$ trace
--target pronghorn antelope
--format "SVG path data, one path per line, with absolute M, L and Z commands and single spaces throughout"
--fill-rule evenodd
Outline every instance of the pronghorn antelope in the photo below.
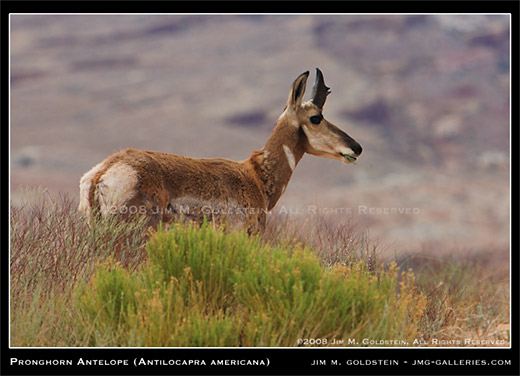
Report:
M 302 104 L 309 72 L 304 72 L 293 82 L 285 107 L 264 147 L 252 153 L 248 159 L 238 162 L 225 159 L 197 159 L 166 153 L 128 149 L 115 153 L 94 167 L 81 178 L 79 210 L 87 213 L 98 212 L 104 215 L 111 213 L 129 214 L 142 213 L 150 217 L 150 225 L 155 226 L 160 221 L 169 222 L 180 213 L 189 220 L 201 220 L 205 215 L 209 220 L 224 219 L 228 221 L 238 221 L 252 233 L 264 229 L 267 214 L 275 205 L 283 193 L 296 166 L 305 153 L 338 160 L 347 163 L 355 162 L 362 151 L 361 145 L 333 124 L 324 119 L 322 112 L 329 90 L 325 84 L 321 71 L 317 68 L 311 100 Z

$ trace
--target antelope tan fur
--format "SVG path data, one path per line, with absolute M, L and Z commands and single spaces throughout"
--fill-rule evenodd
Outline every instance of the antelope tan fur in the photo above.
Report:
M 252 153 L 248 159 L 238 162 L 226 159 L 198 159 L 172 154 L 132 149 L 126 149 L 110 156 L 82 176 L 80 183 L 80 200 L 79 209 L 87 214 L 98 213 L 105 216 L 111 213 L 120 214 L 126 217 L 131 214 L 146 214 L 150 220 L 150 225 L 155 226 L 161 221 L 168 223 L 180 215 L 189 220 L 201 221 L 205 215 L 210 220 L 225 220 L 245 227 L 251 232 L 261 231 L 265 227 L 266 215 L 275 205 L 285 190 L 295 168 L 305 153 L 338 160 L 347 163 L 354 163 L 363 150 L 358 143 L 335 125 L 324 119 L 322 112 L 329 90 L 325 84 L 321 71 L 316 68 L 316 77 L 311 100 L 302 103 L 309 72 L 304 72 L 293 82 L 285 107 L 264 147 Z

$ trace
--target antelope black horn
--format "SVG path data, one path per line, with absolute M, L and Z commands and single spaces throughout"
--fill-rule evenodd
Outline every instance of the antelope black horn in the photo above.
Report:
M 316 78 L 315 83 L 313 87 L 312 94 L 312 101 L 318 108 L 322 109 L 324 104 L 326 100 L 327 95 L 331 93 L 330 88 L 325 85 L 323 75 L 319 68 L 316 68 Z

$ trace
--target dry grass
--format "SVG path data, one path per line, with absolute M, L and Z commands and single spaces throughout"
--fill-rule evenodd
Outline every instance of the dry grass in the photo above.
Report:
M 273 244 L 285 243 L 291 245 L 303 245 L 313 250 L 321 259 L 325 267 L 330 267 L 337 264 L 350 265 L 362 261 L 366 264 L 369 270 L 375 270 L 378 265 L 380 250 L 377 244 L 372 243 L 367 233 L 358 231 L 351 222 L 335 222 L 322 215 L 315 215 L 308 217 L 291 216 L 282 214 L 272 214 L 268 216 L 266 231 L 262 235 L 262 239 L 267 242 Z
M 23 192 L 21 203 L 11 206 L 10 225 L 10 277 L 11 343 L 15 346 L 59 346 L 70 341 L 69 337 L 73 331 L 67 321 L 71 308 L 67 305 L 76 282 L 86 279 L 93 271 L 95 265 L 110 255 L 128 268 L 134 268 L 141 263 L 146 256 L 144 247 L 147 235 L 144 223 L 118 223 L 112 220 L 101 221 L 95 226 L 88 226 L 85 217 L 76 210 L 77 203 L 65 195 L 51 196 L 45 190 L 31 191 Z
M 469 254 L 455 253 L 449 256 L 439 257 L 425 256 L 424 252 L 402 261 L 401 265 L 412 268 L 417 276 L 417 287 L 426 294 L 429 302 L 423 320 L 422 337 L 433 345 L 461 344 L 465 346 L 508 346 L 510 339 L 509 320 L 510 316 L 509 265 L 508 253 L 505 251 L 497 253 L 485 252 Z M 431 343 L 434 338 L 440 342 Z

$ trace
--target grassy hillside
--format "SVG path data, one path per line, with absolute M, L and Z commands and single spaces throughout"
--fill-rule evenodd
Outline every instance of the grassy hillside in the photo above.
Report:
M 119 223 L 109 218 L 90 227 L 76 209 L 76 202 L 64 196 L 56 197 L 40 192 L 26 192 L 27 199 L 11 210 L 11 346 L 383 346 L 396 345 L 388 340 L 399 340 L 398 346 L 505 346 L 509 340 L 508 274 L 484 258 L 462 259 L 409 258 L 398 257 L 394 260 L 381 260 L 377 248 L 365 235 L 358 235 L 346 228 L 334 228 L 314 222 L 312 232 L 289 219 L 271 218 L 266 233 L 256 237 L 248 237 L 245 233 L 216 228 L 209 224 L 198 227 L 176 223 L 167 230 L 150 231 L 141 223 Z M 462 343 L 444 343 L 448 338 Z

